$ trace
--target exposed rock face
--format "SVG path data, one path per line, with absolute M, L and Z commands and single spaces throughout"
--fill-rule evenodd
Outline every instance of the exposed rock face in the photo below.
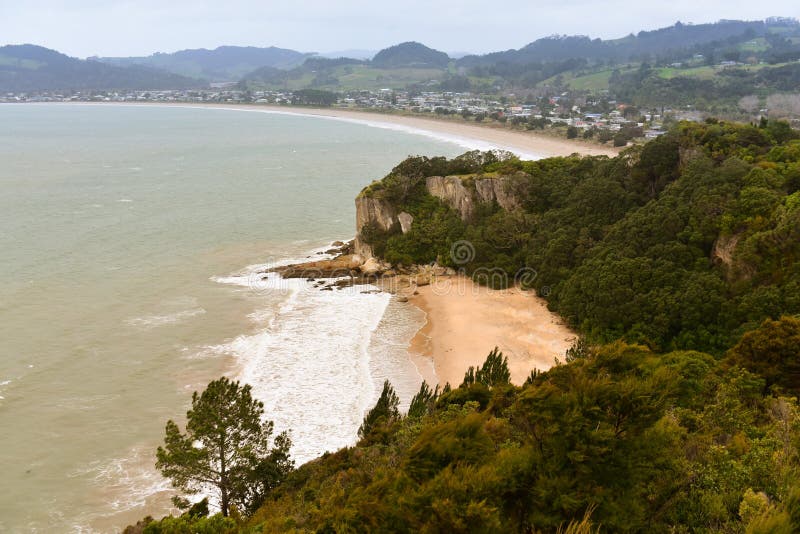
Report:
M 509 181 L 512 177 L 503 177 L 479 179 L 475 181 L 476 192 L 480 202 L 489 202 L 496 201 L 500 207 L 506 210 L 512 210 L 519 207 L 519 203 L 515 197 L 508 192 Z
M 399 222 L 401 226 L 402 233 L 407 233 L 411 228 L 413 221 L 413 216 L 406 212 L 401 212 L 397 217 Z
M 431 195 L 440 199 L 449 205 L 454 209 L 460 212 L 462 219 L 466 220 L 471 218 L 474 211 L 474 202 L 472 193 L 464 186 L 461 177 L 455 176 L 434 176 L 426 178 L 426 188 Z
M 362 262 L 359 258 L 353 255 L 343 255 L 330 260 L 322 260 L 277 267 L 268 269 L 263 272 L 275 272 L 280 274 L 284 278 L 304 278 L 308 279 L 323 278 L 335 278 L 352 275 L 360 266 Z
M 507 192 L 510 176 L 478 178 L 474 182 L 475 190 L 474 192 L 465 185 L 461 177 L 457 176 L 434 176 L 426 179 L 426 188 L 431 195 L 437 197 L 459 212 L 463 220 L 468 220 L 472 217 L 476 204 L 496 201 L 503 209 L 513 209 L 520 205 L 515 198 Z
M 426 188 L 429 194 L 440 199 L 460 213 L 462 220 L 468 221 L 473 217 L 476 206 L 482 203 L 495 202 L 503 209 L 512 210 L 519 207 L 519 202 L 509 191 L 509 183 L 514 178 L 509 176 L 493 177 L 479 177 L 467 185 L 461 176 L 434 176 L 426 178 Z M 360 232 L 366 224 L 370 223 L 382 230 L 387 231 L 399 224 L 403 234 L 411 229 L 414 219 L 412 215 L 406 212 L 397 213 L 397 208 L 386 200 L 365 195 L 359 195 L 356 199 L 356 235 L 353 251 L 363 262 L 374 256 L 374 251 L 361 237 Z
M 356 208 L 356 229 L 357 233 L 354 244 L 354 253 L 359 256 L 364 260 L 368 259 L 374 255 L 370 246 L 364 242 L 360 235 L 361 229 L 368 223 L 376 224 L 381 230 L 388 230 L 397 223 L 397 217 L 394 207 L 387 201 L 380 199 L 363 195 L 359 195 L 355 200 Z

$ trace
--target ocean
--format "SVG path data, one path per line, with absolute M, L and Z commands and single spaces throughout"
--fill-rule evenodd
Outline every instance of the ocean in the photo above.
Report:
M 422 379 L 407 355 L 407 343 L 425 319 L 422 312 L 363 286 L 323 293 L 303 280 L 260 279 L 252 274 L 265 266 L 319 257 L 332 241 L 354 236 L 354 196 L 409 154 L 454 156 L 467 149 L 452 140 L 406 129 L 381 128 L 373 124 L 271 113 L 171 106 L 25 104 L 0 106 L 0 376 L 0 532 L 106 532 L 118 530 L 147 514 L 159 516 L 169 512 L 169 483 L 154 470 L 155 448 L 161 443 L 168 418 L 182 424 L 193 392 L 223 374 L 251 384 L 277 431 L 290 430 L 297 464 L 354 442 L 364 411 L 373 405 L 385 377 L 392 381 L 406 405 Z

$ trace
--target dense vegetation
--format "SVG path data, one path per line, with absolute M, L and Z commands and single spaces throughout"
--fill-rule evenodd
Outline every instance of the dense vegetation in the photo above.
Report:
M 694 106 L 703 110 L 736 109 L 740 99 L 746 96 L 777 91 L 782 92 L 795 91 L 800 85 L 800 63 L 796 62 L 791 64 L 753 69 L 744 66 L 719 70 L 712 77 L 704 78 L 681 75 L 669 78 L 661 77 L 659 69 L 654 69 L 645 63 L 635 70 L 626 72 L 615 70 L 609 78 L 609 89 L 621 100 L 632 103 L 645 109 L 650 109 L 668 106 Z M 800 47 L 797 52 L 800 58 Z
M 253 514 L 233 509 L 230 517 L 208 516 L 207 503 L 200 502 L 182 516 L 141 522 L 127 532 L 320 532 L 521 532 L 791 533 L 800 531 L 800 292 L 800 138 L 782 122 L 740 126 L 709 121 L 705 124 L 682 123 L 665 136 L 613 158 L 554 158 L 528 163 L 501 153 L 468 153 L 458 158 L 410 158 L 362 193 L 387 199 L 416 217 L 409 233 L 372 231 L 373 246 L 408 261 L 440 261 L 475 272 L 482 268 L 502 269 L 511 281 L 518 269 L 535 267 L 538 276 L 524 281 L 549 296 L 549 302 L 585 334 L 548 372 L 533 370 L 524 385 L 510 384 L 506 358 L 495 349 L 481 367 L 467 369 L 462 384 L 432 389 L 424 382 L 405 415 L 398 411 L 399 400 L 388 381 L 375 407 L 365 415 L 357 444 L 298 467 L 280 484 L 257 496 L 261 505 Z M 495 205 L 478 206 L 468 221 L 425 191 L 425 176 L 460 175 L 468 186 L 481 176 L 506 177 L 506 187 L 519 201 L 518 209 L 504 210 Z M 452 243 L 468 239 L 475 247 L 468 263 L 450 255 Z
M 372 64 L 379 68 L 404 67 L 437 67 L 442 68 L 447 67 L 450 61 L 449 56 L 445 53 L 430 48 L 420 43 L 414 42 L 405 42 L 379 51 L 372 59 Z
M 454 532 L 555 532 L 569 523 L 569 532 L 648 532 L 791 533 L 800 530 L 800 411 L 795 396 L 800 390 L 797 373 L 800 320 L 788 316 L 751 331 L 721 359 L 694 350 L 657 354 L 642 346 L 618 342 L 593 349 L 582 342 L 569 351 L 565 362 L 544 373 L 534 372 L 521 388 L 509 383 L 505 358 L 495 350 L 480 369 L 469 371 L 460 387 L 434 391 L 423 384 L 406 417 L 397 412 L 397 397 L 387 384 L 375 408 L 366 415 L 358 444 L 303 465 L 267 496 L 260 509 L 248 519 L 234 514 L 232 520 L 198 513 L 204 503 L 181 517 L 141 523 L 127 532 Z M 757 373 L 764 368 L 780 376 L 790 367 L 795 371 L 786 387 Z
M 414 226 L 404 235 L 397 228 L 387 233 L 366 227 L 364 235 L 378 254 L 397 264 L 440 262 L 473 274 L 499 269 L 507 275 L 491 279 L 510 282 L 521 269 L 536 270 L 531 285 L 548 298 L 550 306 L 594 342 L 607 342 L 620 338 L 659 350 L 697 349 L 719 354 L 745 331 L 782 313 L 800 313 L 800 151 L 797 133 L 780 121 L 754 126 L 711 122 L 704 124 L 682 123 L 668 134 L 641 147 L 631 148 L 615 158 L 553 158 L 530 162 L 490 155 L 470 154 L 448 161 L 442 158 L 409 158 L 363 194 L 378 195 L 415 216 Z M 505 187 L 518 201 L 519 209 L 504 210 L 495 205 L 479 205 L 471 220 L 463 221 L 457 212 L 426 192 L 424 177 L 436 175 L 459 175 L 468 189 L 478 177 L 506 175 Z M 454 242 L 467 240 L 475 250 L 468 263 L 459 263 L 449 256 Z

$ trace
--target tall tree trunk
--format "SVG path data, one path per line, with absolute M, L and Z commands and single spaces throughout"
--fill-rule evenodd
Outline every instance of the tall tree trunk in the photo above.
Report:
M 224 517 L 228 517 L 228 513 L 229 505 L 228 499 L 229 499 L 226 485 L 223 483 L 221 490 L 221 510 Z
M 227 468 L 225 458 L 225 447 L 224 434 L 220 441 L 220 477 L 221 503 L 221 510 L 224 517 L 228 517 L 229 499 L 228 491 Z

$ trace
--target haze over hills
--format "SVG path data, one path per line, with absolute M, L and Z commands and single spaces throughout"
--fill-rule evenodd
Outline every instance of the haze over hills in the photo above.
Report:
M 589 60 L 610 60 L 625 61 L 639 57 L 655 54 L 661 55 L 686 49 L 695 45 L 736 37 L 745 36 L 752 38 L 766 34 L 769 26 L 765 21 L 723 21 L 715 23 L 692 25 L 678 22 L 673 26 L 651 31 L 642 31 L 635 35 L 631 34 L 622 38 L 610 40 L 592 39 L 586 36 L 566 36 L 556 35 L 539 39 L 519 49 L 480 55 L 467 56 L 460 61 L 461 65 L 466 67 L 504 62 L 519 64 L 538 62 L 548 62 L 582 58 Z
M 667 77 L 701 77 L 717 79 L 722 72 L 707 72 L 694 67 L 712 66 L 723 61 L 754 66 L 792 64 L 800 58 L 800 24 L 794 19 L 772 17 L 763 21 L 724 21 L 697 25 L 678 23 L 670 27 L 609 40 L 594 39 L 584 36 L 551 36 L 536 40 L 518 49 L 455 58 L 417 42 L 405 42 L 379 51 L 370 60 L 371 51 L 353 50 L 330 54 L 315 54 L 274 47 L 267 48 L 224 46 L 212 50 L 198 49 L 140 57 L 102 57 L 79 60 L 39 47 L 35 51 L 6 46 L 0 58 L 0 91 L 26 91 L 65 89 L 151 89 L 205 86 L 207 82 L 240 82 L 241 88 L 292 90 L 313 88 L 334 91 L 382 89 L 432 89 L 480 93 L 497 93 L 544 87 L 599 91 L 612 89 L 641 64 L 664 67 L 677 65 L 696 68 L 667 73 Z M 68 62 L 75 67 L 68 69 L 55 67 Z M 791 85 L 794 75 L 780 76 Z
M 232 46 L 221 46 L 213 50 L 203 49 L 193 49 L 183 50 L 172 53 L 157 53 L 144 57 L 103 57 L 93 58 L 99 61 L 120 66 L 141 65 L 160 69 L 184 76 L 216 82 L 237 81 L 247 74 L 261 67 L 268 67 L 286 69 L 300 65 L 310 54 L 272 46 L 267 48 Z
M 36 45 L 25 44 L 0 46 L 0 92 L 14 92 L 67 90 L 162 89 L 182 89 L 203 86 L 207 83 L 169 72 L 140 65 L 132 65 L 124 68 L 95 61 L 72 58 L 58 52 Z

